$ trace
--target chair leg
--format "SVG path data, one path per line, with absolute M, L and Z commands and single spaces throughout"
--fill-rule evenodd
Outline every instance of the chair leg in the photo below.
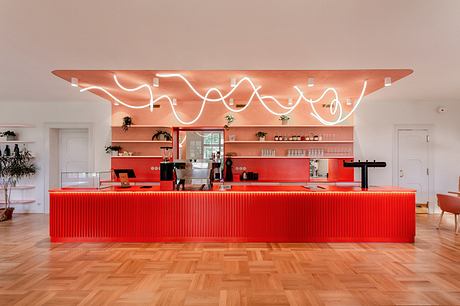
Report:
M 444 213 L 444 211 L 442 211 L 441 214 L 437 228 L 438 229 L 439 229 L 441 224 Z
M 455 233 L 457 236 L 458 232 L 458 223 L 457 216 L 459 215 L 455 214 Z

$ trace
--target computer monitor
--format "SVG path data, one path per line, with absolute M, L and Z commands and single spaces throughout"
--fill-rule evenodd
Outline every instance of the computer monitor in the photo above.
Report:
M 120 173 L 127 173 L 129 179 L 130 178 L 136 178 L 136 177 L 135 173 L 133 169 L 114 169 L 114 172 L 117 178 L 121 177 L 120 176 Z

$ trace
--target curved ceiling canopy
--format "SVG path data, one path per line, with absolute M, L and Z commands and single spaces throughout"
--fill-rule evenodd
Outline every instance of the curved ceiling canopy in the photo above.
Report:
M 364 97 L 405 77 L 414 72 L 409 69 L 380 69 L 375 70 L 205 70 L 183 71 L 145 70 L 56 70 L 52 73 L 69 82 L 74 86 L 79 87 L 82 92 L 89 91 L 111 102 L 133 108 L 145 108 L 153 111 L 154 104 L 169 103 L 176 118 L 181 124 L 192 124 L 196 122 L 204 110 L 205 103 L 221 102 L 229 111 L 241 112 L 252 103 L 261 103 L 267 111 L 277 116 L 288 115 L 301 103 L 310 104 L 312 116 L 324 125 L 333 125 L 342 123 L 355 111 Z M 195 103 L 200 110 L 194 119 L 187 121 L 182 120 L 175 110 L 175 104 L 180 103 Z M 334 119 L 325 119 L 317 111 L 315 104 L 321 101 L 331 103 L 330 112 Z M 233 107 L 233 100 L 246 105 L 242 110 Z M 349 111 L 345 111 L 345 103 L 353 105 Z

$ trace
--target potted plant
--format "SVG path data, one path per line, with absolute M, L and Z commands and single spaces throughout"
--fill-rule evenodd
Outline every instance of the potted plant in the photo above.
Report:
M 290 117 L 287 115 L 281 115 L 279 119 L 280 121 L 281 119 L 282 125 L 287 125 L 289 120 L 290 120 Z
M 105 150 L 107 154 L 111 154 L 113 156 L 118 156 L 120 151 L 122 150 L 121 146 L 117 145 L 113 146 L 107 146 L 106 145 Z
M 8 131 L 10 130 L 6 131 L 2 133 L 0 133 L 0 137 L 6 137 L 7 141 L 12 141 L 16 140 L 16 136 L 17 136 L 14 131 Z
M 225 127 L 224 128 L 228 130 L 230 125 L 234 122 L 235 119 L 233 115 L 229 114 L 230 115 L 226 115 L 225 118 L 226 122 L 227 120 L 227 124 L 223 126 Z
M 128 116 L 126 116 L 123 118 L 122 127 L 123 131 L 127 132 L 129 128 L 129 126 L 130 128 L 133 123 L 132 117 Z
M 267 133 L 262 131 L 260 131 L 256 133 L 256 137 L 260 138 L 259 139 L 259 141 L 265 141 L 265 136 L 266 138 Z
M 26 149 L 25 149 L 12 156 L 0 156 L 0 187 L 3 192 L 4 207 L 0 209 L 0 221 L 12 219 L 14 207 L 11 207 L 11 193 L 12 187 L 16 186 L 17 182 L 23 178 L 31 176 L 36 173 L 36 167 L 33 162 L 33 158 L 30 152 Z
M 170 141 L 172 140 L 172 136 L 169 132 L 161 130 L 157 130 L 155 134 L 152 136 L 152 140 L 161 140 Z

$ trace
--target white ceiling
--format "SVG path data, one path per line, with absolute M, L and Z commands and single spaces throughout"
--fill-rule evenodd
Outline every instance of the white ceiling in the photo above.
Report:
M 96 0 L 77 1 L 47 0 L 0 0 L 0 101 L 100 101 L 94 94 L 75 91 L 63 80 L 51 74 L 54 69 L 137 69 L 180 70 L 205 69 L 361 69 L 410 68 L 415 73 L 388 88 L 370 95 L 367 100 L 402 101 L 408 100 L 427 101 L 460 100 L 460 1 L 456 0 L 295 0 L 163 0 Z

